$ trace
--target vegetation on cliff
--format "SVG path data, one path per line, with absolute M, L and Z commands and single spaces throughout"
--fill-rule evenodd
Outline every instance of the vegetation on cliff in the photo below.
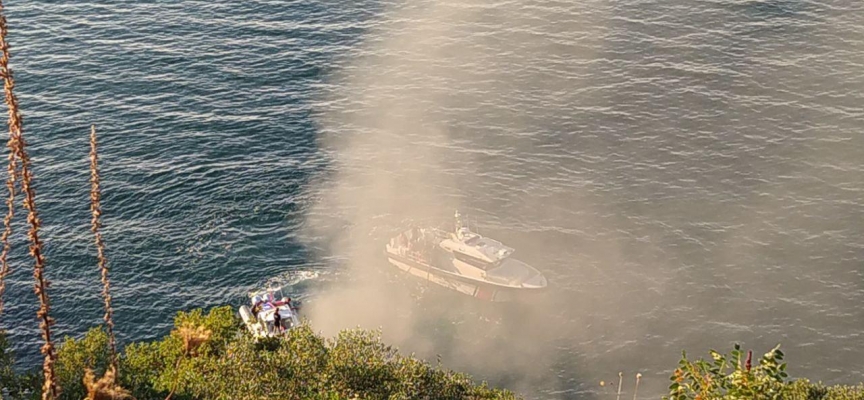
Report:
M 745 354 L 737 344 L 728 355 L 710 350 L 711 360 L 699 359 L 691 362 L 685 353 L 670 378 L 672 382 L 669 388 L 670 394 L 663 399 L 676 400 L 864 400 L 864 385 L 854 386 L 835 386 L 829 387 L 803 379 L 789 381 L 785 363 L 782 362 L 784 355 L 778 346 L 767 353 L 760 359 L 754 362 L 752 350 Z
M 469 376 L 434 366 L 411 356 L 404 356 L 382 342 L 378 332 L 362 330 L 346 330 L 331 339 L 317 335 L 307 323 L 293 329 L 283 338 L 258 341 L 247 335 L 231 307 L 222 306 L 205 313 L 200 310 L 177 313 L 171 333 L 159 341 L 129 344 L 117 357 L 119 368 L 116 375 L 112 372 L 111 342 L 108 333 L 101 327 L 93 328 L 81 339 L 67 338 L 60 344 L 56 364 L 56 377 L 61 399 L 236 399 L 517 399 L 514 393 L 474 383 Z M 864 386 L 826 386 L 803 379 L 789 381 L 783 352 L 774 348 L 759 359 L 737 346 L 727 355 L 711 350 L 709 359 L 690 360 L 684 355 L 671 376 L 670 392 L 665 400 L 864 400 Z M 5 337 L 0 333 L 0 397 L 12 399 L 40 399 L 44 376 L 38 371 L 17 373 L 11 368 L 14 361 Z
M 317 335 L 307 323 L 289 331 L 285 338 L 258 341 L 245 334 L 231 307 L 213 308 L 206 314 L 199 310 L 176 315 L 174 330 L 160 341 L 129 344 L 118 357 L 119 365 L 116 382 L 107 382 L 95 398 L 111 398 L 164 399 L 169 396 L 176 399 L 516 399 L 513 393 L 476 384 L 466 375 L 434 366 L 410 356 L 404 356 L 382 342 L 377 332 L 362 330 L 345 330 L 330 340 Z M 110 339 L 104 328 L 93 328 L 80 340 L 68 338 L 59 346 L 56 367 L 57 385 L 60 391 L 59 398 L 80 400 L 94 390 L 95 379 L 109 371 L 111 362 Z M 42 374 L 30 373 L 16 375 L 11 369 L 12 360 L 4 341 L 0 341 L 0 391 L 4 398 L 39 398 Z M 89 383 L 84 383 L 89 371 Z

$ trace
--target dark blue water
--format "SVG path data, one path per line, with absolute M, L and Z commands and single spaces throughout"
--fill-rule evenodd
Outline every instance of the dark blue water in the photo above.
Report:
M 794 375 L 834 383 L 860 382 L 864 289 L 864 136 L 859 132 L 864 124 L 864 8 L 851 1 L 500 1 L 322 1 L 93 2 L 70 4 L 12 1 L 7 4 L 13 69 L 33 162 L 57 334 L 77 336 L 101 320 L 100 284 L 89 227 L 88 125 L 96 124 L 101 143 L 105 235 L 112 272 L 118 335 L 123 343 L 166 335 L 175 311 L 242 301 L 244 293 L 271 278 L 284 277 L 301 296 L 322 298 L 312 318 L 324 331 L 358 325 L 378 326 L 406 351 L 414 351 L 533 398 L 610 398 L 597 383 L 643 372 L 642 397 L 658 397 L 681 349 L 698 353 L 740 342 L 760 353 L 782 341 Z M 545 272 L 552 288 L 545 298 L 503 309 L 482 306 L 380 273 L 373 257 L 357 256 L 355 248 L 372 247 L 407 219 L 448 216 L 456 206 L 481 220 L 483 231 L 517 248 L 518 256 Z M 39 339 L 23 227 L 18 223 L 3 320 L 24 364 L 36 365 Z M 359 313 L 345 304 L 366 304 L 374 312 Z
M 88 4 L 12 3 L 8 7 L 18 92 L 35 167 L 38 203 L 42 215 L 58 333 L 74 334 L 99 321 L 97 278 L 88 226 L 87 126 L 96 124 L 100 137 L 104 188 L 105 236 L 113 272 L 118 324 L 136 327 L 119 334 L 127 341 L 164 335 L 176 310 L 226 303 L 260 281 L 292 269 L 316 270 L 306 248 L 297 242 L 295 233 L 303 222 L 304 189 L 312 175 L 326 167 L 315 145 L 317 127 L 312 117 L 312 97 L 328 72 L 347 59 L 346 52 L 359 41 L 365 23 L 379 6 L 359 3 L 333 10 L 323 4 L 214 4 L 210 2 L 175 4 Z M 30 273 L 18 262 L 9 283 L 7 324 L 16 341 L 33 343 L 36 325 L 25 323 L 33 308 L 32 302 L 16 300 L 28 296 Z M 20 233 L 17 238 L 19 260 L 25 250 Z

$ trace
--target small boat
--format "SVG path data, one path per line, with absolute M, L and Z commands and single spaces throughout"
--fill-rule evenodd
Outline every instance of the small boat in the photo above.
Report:
M 547 287 L 547 281 L 544 275 L 534 268 L 523 262 L 510 257 L 515 250 L 498 241 L 482 236 L 463 225 L 459 212 L 457 210 L 455 230 L 450 232 L 432 227 L 414 227 L 400 233 L 385 245 L 385 251 L 389 262 L 401 270 L 418 277 L 470 296 L 491 301 L 511 301 L 526 293 L 538 291 Z
M 257 338 L 274 337 L 282 335 L 292 328 L 300 325 L 298 310 L 291 301 L 290 297 L 285 296 L 281 287 L 271 287 L 252 292 L 248 296 L 252 307 L 244 305 L 239 308 L 239 313 L 250 334 Z

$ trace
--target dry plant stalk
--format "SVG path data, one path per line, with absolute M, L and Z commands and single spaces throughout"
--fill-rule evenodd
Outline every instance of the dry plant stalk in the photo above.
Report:
M 6 184 L 9 194 L 7 201 L 7 212 L 4 218 L 4 230 L 0 239 L 2 242 L 2 252 L 0 252 L 0 315 L 2 315 L 4 306 L 3 299 L 3 295 L 5 291 L 5 279 L 9 272 L 9 268 L 7 258 L 10 248 L 8 239 L 11 234 L 11 222 L 14 216 L 15 186 L 19 173 L 18 170 L 18 161 L 16 155 L 17 144 L 19 135 L 10 134 L 7 144 L 9 150 L 7 171 L 9 175 L 7 179 Z M 0 74 L 3 78 L 5 84 L 7 74 L 8 56 L 8 51 L 5 45 L 5 19 L 4 17 L 2 40 L 4 49 L 2 55 L 2 64 Z M 20 117 L 17 113 L 17 104 L 16 99 L 12 96 L 11 101 L 16 103 L 15 112 L 13 116 L 13 107 L 9 107 L 10 119 L 9 123 L 11 132 L 12 120 L 20 121 Z M 7 104 L 11 103 L 7 93 Z M 2 10 L 2 3 L 0 3 L 0 10 Z
M 17 100 L 13 92 L 14 82 L 11 71 L 8 66 L 9 56 L 9 47 L 6 40 L 7 32 L 7 21 L 2 12 L 4 8 L 0 0 L 0 49 L 3 53 L 0 57 L 0 69 L 4 82 L 5 99 L 9 110 L 10 143 L 14 144 L 13 154 L 20 161 L 22 190 L 25 196 L 24 205 L 28 212 L 27 220 L 30 227 L 28 233 L 30 254 L 34 259 L 35 292 L 38 298 L 40 305 L 37 315 L 45 344 L 41 347 L 41 352 L 45 356 L 43 365 L 44 381 L 42 396 L 43 400 L 51 400 L 55 398 L 58 392 L 56 383 L 54 367 L 56 355 L 54 346 L 51 339 L 51 332 L 50 328 L 54 321 L 49 315 L 50 305 L 47 290 L 50 284 L 44 276 L 45 261 L 41 249 L 41 242 L 38 235 L 40 223 L 35 205 L 35 194 L 31 184 L 32 180 L 32 173 L 30 169 L 30 160 L 25 148 L 26 144 L 22 136 L 21 121 Z
M 86 369 L 83 380 L 87 393 L 85 400 L 118 400 L 135 399 L 129 392 L 116 384 L 116 371 L 113 366 L 107 370 L 102 378 L 96 380 L 94 372 L 90 369 Z
M 203 326 L 194 327 L 190 325 L 184 325 L 178 329 L 178 332 L 183 341 L 184 355 L 193 356 L 197 354 L 197 349 L 202 345 L 208 341 L 212 333 L 211 331 Z
M 213 332 L 203 326 L 196 326 L 186 323 L 177 329 L 176 333 L 179 335 L 183 342 L 183 349 L 184 353 L 178 358 L 175 367 L 175 371 L 179 370 L 181 361 L 188 356 L 193 356 L 197 355 L 197 349 L 202 345 L 208 341 L 212 333 Z M 174 381 L 171 389 L 165 400 L 170 400 L 175 392 L 179 379 L 179 375 Z
M 103 318 L 105 322 L 109 339 L 111 366 L 116 372 L 118 368 L 116 353 L 116 341 L 114 332 L 113 313 L 111 305 L 109 270 L 104 251 L 105 247 L 103 239 L 99 230 L 102 226 L 100 218 L 102 213 L 100 202 L 101 198 L 100 181 L 98 166 L 97 143 L 95 126 L 91 126 L 90 142 L 91 148 L 90 154 L 91 190 L 90 194 L 92 218 L 91 223 L 91 229 L 95 236 L 95 241 L 97 250 L 98 266 L 101 272 L 101 279 L 103 286 L 102 294 L 104 301 L 105 314 Z
M 10 136 L 6 146 L 10 151 L 8 157 L 8 176 L 6 184 L 9 194 L 6 201 L 7 205 L 7 212 L 3 220 L 4 228 L 2 235 L 0 235 L 0 241 L 2 241 L 2 251 L 0 251 L 0 317 L 2 315 L 4 308 L 3 296 L 5 292 L 5 279 L 9 272 L 9 267 L 7 257 L 10 249 L 10 245 L 8 239 L 12 231 L 11 226 L 11 222 L 14 216 L 15 186 L 18 176 L 18 164 L 14 149 L 17 147 L 17 138 Z M 3 70 L 0 74 L 5 75 Z

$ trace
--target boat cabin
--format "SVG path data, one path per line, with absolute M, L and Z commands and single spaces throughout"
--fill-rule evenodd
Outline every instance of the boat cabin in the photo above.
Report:
M 481 236 L 464 227 L 460 227 L 450 238 L 445 239 L 440 242 L 440 246 L 453 254 L 454 258 L 462 262 L 485 271 L 491 269 L 498 267 L 503 261 L 513 253 L 514 249 L 507 246 L 495 240 Z

